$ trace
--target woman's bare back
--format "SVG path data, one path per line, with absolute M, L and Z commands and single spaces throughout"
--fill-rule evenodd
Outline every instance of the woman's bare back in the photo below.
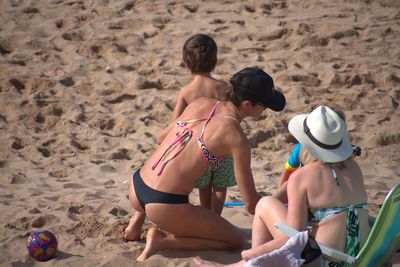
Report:
M 178 127 L 173 127 L 152 156 L 142 168 L 143 179 L 148 185 L 157 190 L 179 194 L 188 194 L 192 191 L 194 182 L 205 172 L 208 167 L 207 161 L 203 157 L 196 139 L 200 136 L 206 120 L 203 120 L 187 124 L 184 128 Z M 219 102 L 215 112 L 214 119 L 210 120 L 205 129 L 204 136 L 204 143 L 212 154 L 218 157 L 230 155 L 229 140 L 231 139 L 246 138 L 243 134 L 238 121 L 223 118 L 224 115 L 234 116 L 235 114 L 227 107 L 226 102 Z M 193 131 L 193 135 L 189 141 L 175 158 L 168 162 L 165 168 L 160 175 L 157 175 L 158 169 L 152 170 L 153 163 L 160 158 L 169 145 L 176 139 L 176 136 L 186 127 Z M 217 101 L 218 100 L 202 98 L 195 101 L 195 105 L 189 105 L 178 119 L 180 121 L 186 121 L 194 119 L 198 119 L 207 118 Z M 232 129 L 228 132 L 223 130 L 225 129 Z M 176 153 L 171 150 L 170 155 Z M 175 151 L 179 149 L 178 145 Z

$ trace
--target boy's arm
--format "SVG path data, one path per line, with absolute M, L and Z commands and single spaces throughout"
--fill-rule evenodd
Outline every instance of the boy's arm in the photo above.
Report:
M 294 170 L 289 170 L 285 167 L 278 181 L 277 187 L 279 188 L 280 187 L 286 182 L 293 171 Z
M 285 164 L 285 167 L 278 181 L 278 185 L 277 183 L 278 188 L 285 182 L 289 179 L 289 177 L 300 165 L 300 152 L 301 146 L 298 142 L 298 144 L 296 144 L 292 151 L 290 156 Z
M 173 126 L 174 125 L 172 121 L 170 124 L 169 122 L 169 125 L 164 129 L 162 131 L 157 138 L 157 144 L 161 144 L 161 143 L 164 139 L 165 137 L 171 129 Z
M 280 187 L 279 186 L 272 196 L 280 200 L 281 202 L 286 203 L 287 203 L 288 200 L 287 195 L 287 183 L 289 182 L 285 181 Z
M 178 95 L 177 102 L 174 109 L 172 116 L 170 119 L 168 123 L 169 123 L 167 127 L 160 133 L 157 139 L 157 144 L 161 144 L 165 137 L 173 126 L 173 122 L 181 115 L 188 104 L 186 102 L 184 98 L 184 88 L 182 88 Z
M 188 105 L 188 104 L 185 99 L 184 94 L 185 96 L 185 91 L 183 87 L 178 96 L 177 102 L 174 109 L 172 116 L 169 122 L 175 121 L 183 112 Z

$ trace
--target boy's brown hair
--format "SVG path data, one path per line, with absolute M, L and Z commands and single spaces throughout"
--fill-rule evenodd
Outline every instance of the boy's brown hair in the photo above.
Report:
M 210 36 L 203 34 L 196 34 L 187 39 L 184 44 L 182 53 L 183 61 L 189 70 L 193 73 L 208 73 L 214 70 L 217 62 L 217 47 L 216 43 Z

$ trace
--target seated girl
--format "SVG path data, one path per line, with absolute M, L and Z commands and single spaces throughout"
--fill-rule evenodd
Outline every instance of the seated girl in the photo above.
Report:
M 289 123 L 289 131 L 315 159 L 293 173 L 288 181 L 287 189 L 289 202 L 286 208 L 279 199 L 270 196 L 264 197 L 258 202 L 253 222 L 252 235 L 252 248 L 241 252 L 243 260 L 235 264 L 235 266 L 242 266 L 250 259 L 270 252 L 282 246 L 288 239 L 273 225 L 278 222 L 284 223 L 300 231 L 305 231 L 308 226 L 313 225 L 311 235 L 319 242 L 354 256 L 359 252 L 369 234 L 367 199 L 367 194 L 365 188 L 361 169 L 353 157 L 353 149 L 350 143 L 344 121 L 331 108 L 322 105 L 308 114 L 296 115 Z M 338 263 L 332 262 L 330 266 L 343 266 Z M 313 220 L 309 221 L 309 212 L 313 215 Z

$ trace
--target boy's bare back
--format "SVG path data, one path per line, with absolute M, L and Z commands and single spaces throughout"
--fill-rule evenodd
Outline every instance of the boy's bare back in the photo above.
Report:
M 223 81 L 215 79 L 209 75 L 205 76 L 201 75 L 195 75 L 193 81 L 189 84 L 185 86 L 180 90 L 175 108 L 173 113 L 172 120 L 174 120 L 181 115 L 186 106 L 195 100 L 201 97 L 213 98 L 215 99 L 222 100 L 228 88 L 229 84 Z
M 196 34 L 187 39 L 183 47 L 182 56 L 183 54 L 183 60 L 186 66 L 190 71 L 193 76 L 193 80 L 181 89 L 178 95 L 176 104 L 171 118 L 170 123 L 176 120 L 183 112 L 188 105 L 195 100 L 201 97 L 213 98 L 221 101 L 224 97 L 229 85 L 228 83 L 214 78 L 210 75 L 217 63 L 217 46 L 214 40 L 210 36 L 202 34 Z M 162 131 L 157 140 L 159 145 L 171 127 L 170 125 Z

